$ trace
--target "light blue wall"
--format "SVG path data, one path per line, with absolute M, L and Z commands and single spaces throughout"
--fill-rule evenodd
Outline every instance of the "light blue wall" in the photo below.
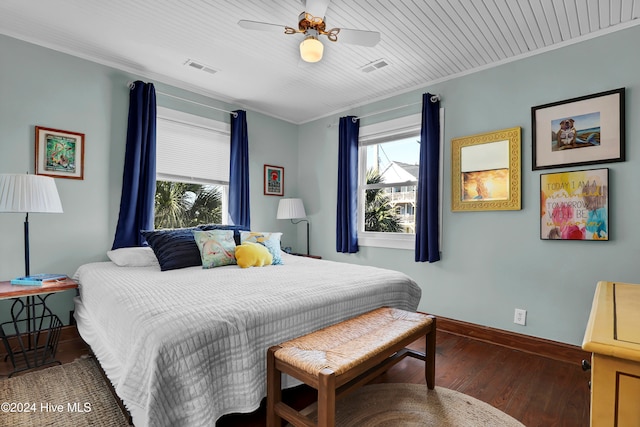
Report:
M 34 129 L 35 125 L 85 133 L 85 180 L 55 179 L 64 209 L 64 214 L 30 214 L 31 272 L 52 272 L 73 275 L 78 266 L 86 262 L 106 260 L 106 253 L 111 247 L 117 222 L 121 190 L 129 99 L 126 83 L 139 78 L 130 74 L 0 35 L 0 164 L 0 173 L 34 173 Z M 297 126 L 248 110 L 247 116 L 250 145 L 250 176 L 252 223 L 254 229 L 285 231 L 285 243 L 295 241 L 295 229 L 275 219 L 279 197 L 264 196 L 262 190 L 262 172 L 264 163 L 284 166 L 287 178 L 286 196 L 295 196 L 297 191 Z M 24 274 L 23 241 L 23 214 L 0 214 L 0 279 L 5 280 Z M 228 115 L 158 94 L 157 101 L 159 105 L 228 122 Z M 156 84 L 156 90 L 228 110 L 239 108 L 162 84 Z M 49 303 L 64 322 L 68 324 L 74 290 L 50 296 Z M 8 301 L 0 301 L 0 322 L 7 318 Z
M 355 255 L 338 254 L 335 250 L 335 208 L 337 177 L 338 115 L 300 126 L 300 135 L 301 193 L 305 194 L 312 223 L 312 252 L 329 259 L 387 267 L 405 272 L 415 279 L 424 291 L 419 310 L 446 317 L 577 345 L 581 344 L 596 284 L 600 280 L 640 282 L 640 268 L 636 260 L 640 252 L 640 232 L 636 212 L 640 211 L 640 198 L 637 185 L 640 180 L 640 164 L 637 146 L 640 135 L 640 123 L 637 119 L 640 105 L 640 56 L 634 54 L 640 41 L 639 26 L 437 84 L 341 114 L 362 115 L 420 101 L 423 92 L 440 94 L 445 112 L 443 255 L 441 263 L 414 263 L 412 251 L 364 247 Z M 626 162 L 560 170 L 610 167 L 610 242 L 544 241 L 539 240 L 539 171 L 532 171 L 531 140 L 531 107 L 626 86 Z M 522 127 L 522 211 L 451 213 L 451 139 L 515 126 Z M 527 326 L 513 324 L 515 307 L 527 310 Z M 418 105 L 394 112 L 394 116 L 420 112 Z M 388 114 L 363 119 L 362 125 L 390 118 Z

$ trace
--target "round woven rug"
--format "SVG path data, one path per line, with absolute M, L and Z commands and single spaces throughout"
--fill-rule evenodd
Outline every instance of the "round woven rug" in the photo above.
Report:
M 50 427 L 88 426 L 107 427 L 125 427 L 129 425 L 117 402 L 111 393 L 98 367 L 91 358 L 82 358 L 73 362 L 0 380 L 0 402 L 2 402 L 2 411 L 0 415 L 0 425 L 19 427 L 45 426 Z
M 336 403 L 336 426 L 341 427 L 383 426 L 422 427 L 429 426 L 454 427 L 524 427 L 520 422 L 490 405 L 467 395 L 445 388 L 437 387 L 433 390 L 427 390 L 426 385 L 386 383 L 365 386 Z M 315 417 L 314 412 L 309 417 Z

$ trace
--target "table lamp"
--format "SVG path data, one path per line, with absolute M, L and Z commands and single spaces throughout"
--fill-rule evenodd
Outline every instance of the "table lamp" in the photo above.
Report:
M 62 213 L 63 211 L 55 182 L 53 178 L 41 175 L 21 174 L 0 174 L 0 212 L 11 213 L 25 213 L 24 230 L 25 275 L 30 276 L 29 257 L 29 213 Z
M 306 212 L 302 200 L 298 198 L 284 198 L 279 201 L 277 215 L 277 219 L 290 219 L 293 224 L 297 224 L 303 221 L 307 221 L 307 255 L 309 255 L 309 221 L 306 219 L 301 219 L 297 222 L 292 220 L 302 218 L 306 218 Z

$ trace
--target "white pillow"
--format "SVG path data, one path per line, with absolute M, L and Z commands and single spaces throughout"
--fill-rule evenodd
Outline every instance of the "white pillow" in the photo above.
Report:
M 108 251 L 107 255 L 112 262 L 121 267 L 133 267 L 160 266 L 157 258 L 151 247 L 128 247 L 126 248 L 121 248 L 114 250 Z

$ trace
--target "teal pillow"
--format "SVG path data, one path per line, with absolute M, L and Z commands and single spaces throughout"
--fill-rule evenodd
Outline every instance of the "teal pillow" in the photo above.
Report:
M 237 246 L 241 244 L 240 239 L 240 231 L 248 231 L 247 227 L 240 225 L 233 225 L 217 224 L 214 223 L 210 224 L 203 224 L 196 226 L 200 230 L 206 231 L 215 230 L 234 230 L 234 238 Z
M 266 247 L 271 254 L 273 259 L 272 261 L 272 265 L 279 265 L 283 264 L 282 259 L 280 254 L 281 250 L 280 245 L 280 239 L 268 239 L 260 243 Z
M 281 239 L 282 233 L 278 232 L 258 232 L 240 231 L 241 243 L 247 241 L 264 245 L 270 252 L 273 258 L 272 265 L 279 265 L 283 264 L 281 256 Z
M 200 251 L 203 268 L 207 269 L 222 266 L 236 264 L 235 253 L 235 243 L 233 230 L 220 230 L 200 231 L 194 230 L 193 233 L 195 241 Z

